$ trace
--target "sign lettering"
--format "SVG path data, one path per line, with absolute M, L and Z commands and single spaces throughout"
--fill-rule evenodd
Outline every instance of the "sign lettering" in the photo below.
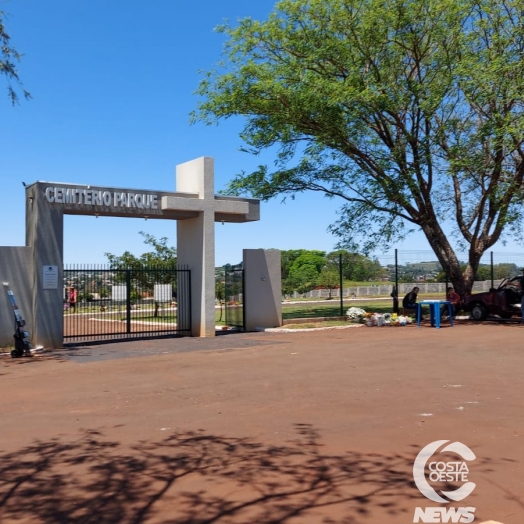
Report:
M 112 207 L 122 207 L 142 209 L 158 209 L 158 195 L 144 193 L 140 193 L 116 191 L 70 188 L 56 187 L 48 186 L 45 191 L 45 197 L 48 203 L 83 205 L 88 205 Z

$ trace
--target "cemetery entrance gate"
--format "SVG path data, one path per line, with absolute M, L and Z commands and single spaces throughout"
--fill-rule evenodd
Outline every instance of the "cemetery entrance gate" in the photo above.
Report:
M 64 342 L 86 342 L 106 340 L 122 340 L 168 336 L 191 336 L 191 280 L 190 270 L 167 266 L 158 267 L 116 268 L 100 266 L 64 266 Z M 76 302 L 71 301 L 71 287 L 76 295 Z

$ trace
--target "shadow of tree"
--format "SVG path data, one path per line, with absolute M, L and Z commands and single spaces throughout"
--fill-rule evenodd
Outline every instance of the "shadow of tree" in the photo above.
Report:
M 311 425 L 298 424 L 296 438 L 282 446 L 271 446 L 249 438 L 231 438 L 199 432 L 177 432 L 158 442 L 142 442 L 130 447 L 108 439 L 99 431 L 86 431 L 76 440 L 68 441 L 58 438 L 48 442 L 39 441 L 16 452 L 0 455 L 0 522 L 98 523 L 140 523 L 148 521 L 185 524 L 229 522 L 283 523 L 294 517 L 301 521 L 354 524 L 379 512 L 385 516 L 406 512 L 405 499 L 420 497 L 412 481 L 413 456 L 366 454 L 351 452 L 337 455 L 323 454 L 320 436 Z M 336 520 L 321 515 L 323 508 L 337 506 Z

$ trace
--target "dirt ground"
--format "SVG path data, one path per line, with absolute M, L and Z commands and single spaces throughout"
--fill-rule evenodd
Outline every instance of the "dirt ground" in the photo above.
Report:
M 228 334 L 206 339 L 186 338 L 150 340 L 64 349 L 24 359 L 0 358 L 0 523 L 10 523 L 247 523 L 412 524 L 416 507 L 475 507 L 475 524 L 492 519 L 505 524 L 524 523 L 524 326 L 514 323 L 458 323 L 453 327 L 362 327 L 309 332 Z M 477 484 L 472 494 L 460 502 L 440 504 L 424 497 L 414 484 L 413 465 L 419 450 L 437 440 L 464 443 L 477 457 L 468 461 L 468 480 Z M 464 482 L 430 483 L 436 492 L 457 490 Z M 428 462 L 449 460 L 450 453 L 438 453 Z

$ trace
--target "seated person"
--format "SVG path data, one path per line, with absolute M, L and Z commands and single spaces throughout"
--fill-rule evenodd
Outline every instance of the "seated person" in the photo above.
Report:
M 393 312 L 398 314 L 399 310 L 398 291 L 396 286 L 393 286 L 393 287 L 392 291 L 390 295 L 393 299 Z
M 416 309 L 417 307 L 417 298 L 419 290 L 419 288 L 418 287 L 414 287 L 411 291 L 404 296 L 402 303 L 403 308 L 406 309 Z
M 452 316 L 455 317 L 460 310 L 462 306 L 462 301 L 460 295 L 457 294 L 452 286 L 448 286 L 446 294 L 446 300 L 450 302 L 452 312 Z M 444 305 L 442 308 L 441 314 L 447 314 L 448 312 L 447 306 Z

